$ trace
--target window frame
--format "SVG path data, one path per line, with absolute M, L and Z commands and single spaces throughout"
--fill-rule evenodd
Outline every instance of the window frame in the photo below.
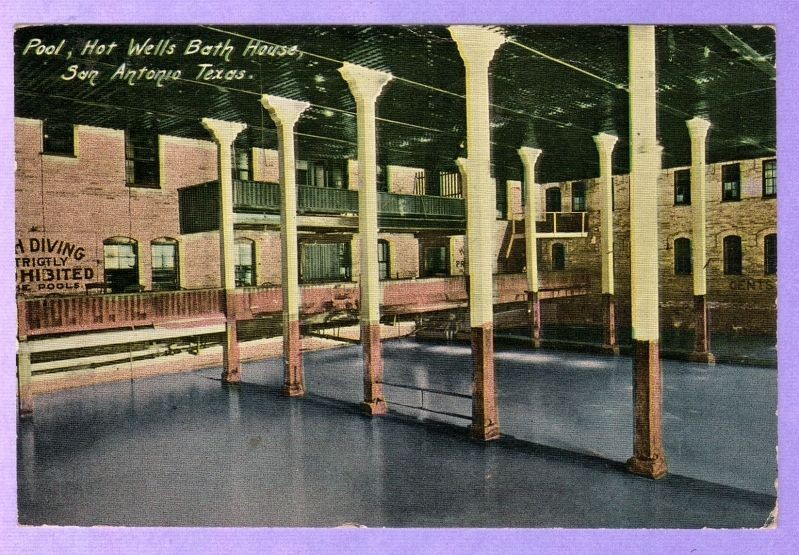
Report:
M 235 287 L 256 287 L 257 281 L 256 241 L 248 238 L 237 238 L 234 243 L 236 250 L 236 257 L 234 267 L 234 275 Z M 250 259 L 249 264 L 242 264 L 242 249 L 245 245 L 249 247 L 249 255 Z M 246 280 L 242 278 L 246 268 L 249 268 L 249 278 Z
M 563 209 L 562 192 L 560 185 L 546 188 L 545 193 L 545 212 L 558 213 L 562 213 Z M 550 197 L 557 194 L 558 204 L 558 210 L 549 210 L 553 205 L 550 204 Z
M 378 239 L 378 246 L 377 256 L 378 268 L 378 276 L 379 280 L 386 280 L 391 279 L 390 247 L 391 248 L 389 241 L 382 239 Z
M 571 186 L 571 192 L 572 212 L 580 212 L 584 213 L 588 211 L 587 206 L 587 185 L 585 181 L 579 181 L 577 182 L 573 182 Z M 580 201 L 576 204 L 581 204 L 581 208 L 575 208 L 576 201 Z M 581 192 L 581 194 L 576 194 L 577 192 Z
M 551 254 L 552 271 L 566 271 L 566 247 L 565 243 L 559 242 L 553 242 L 550 248 Z
M 105 288 L 112 293 L 127 293 L 141 290 L 139 265 L 140 263 L 138 241 L 129 237 L 117 236 L 108 238 L 103 241 L 103 280 Z M 120 247 L 128 247 L 124 250 L 130 250 L 130 254 L 120 255 Z M 122 266 L 118 263 L 122 260 L 132 260 L 131 264 Z M 117 265 L 109 265 L 108 260 L 117 260 Z M 116 256 L 110 256 L 109 250 L 117 250 Z
M 42 144 L 41 153 L 45 155 L 67 157 L 76 157 L 75 151 L 76 139 L 75 125 L 67 122 L 53 121 L 45 118 L 42 122 Z M 48 131 L 57 135 L 57 139 L 48 141 Z M 62 141 L 68 146 L 61 148 L 57 145 Z
M 691 206 L 691 170 L 689 169 L 674 170 L 674 206 Z M 679 193 L 681 187 L 686 187 L 681 200 Z
M 730 164 L 726 164 L 721 166 L 721 177 L 722 191 L 721 202 L 737 202 L 741 200 L 741 188 L 740 165 L 739 163 L 734 163 Z M 733 180 L 728 180 L 726 173 L 734 170 L 737 175 L 737 179 Z M 729 184 L 730 184 L 729 195 L 727 185 Z
M 673 243 L 674 255 L 674 274 L 687 276 L 692 274 L 692 246 L 690 238 L 681 237 L 674 239 Z
M 180 278 L 179 245 L 177 240 L 165 237 L 150 241 L 151 251 L 151 273 L 152 289 L 155 291 L 172 291 L 181 289 Z M 172 256 L 173 264 L 172 268 L 156 266 L 156 260 L 164 258 L 161 256 L 156 257 L 155 247 L 171 247 L 173 252 Z M 168 275 L 173 275 L 174 279 L 170 280 L 158 279 L 156 277 L 157 272 L 163 276 Z
M 777 194 L 777 175 L 776 158 L 772 159 L 764 160 L 762 164 L 762 198 L 776 198 Z M 771 187 L 769 187 L 769 181 L 773 181 Z
M 724 237 L 722 249 L 723 253 L 723 269 L 724 275 L 743 275 L 743 249 L 741 237 L 737 235 L 729 235 Z
M 763 240 L 764 262 L 764 275 L 776 275 L 778 267 L 777 258 L 778 251 L 777 248 L 777 233 L 771 233 L 764 236 Z M 771 244 L 773 237 L 773 247 Z
M 160 135 L 155 131 L 126 128 L 124 132 L 125 167 L 125 184 L 130 187 L 158 189 L 161 187 L 160 156 Z

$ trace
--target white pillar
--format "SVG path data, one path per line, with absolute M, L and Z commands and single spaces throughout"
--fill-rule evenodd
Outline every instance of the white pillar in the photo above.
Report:
M 356 102 L 359 180 L 359 191 L 360 281 L 361 338 L 364 360 L 364 401 L 361 406 L 369 415 L 385 414 L 386 407 L 382 392 L 382 358 L 380 340 L 380 312 L 381 294 L 379 281 L 378 250 L 376 124 L 375 103 L 384 86 L 393 78 L 391 74 L 346 63 L 338 70 L 347 82 Z
M 457 45 L 466 69 L 466 110 L 468 163 L 466 167 L 466 201 L 470 320 L 474 370 L 473 385 L 473 411 L 470 433 L 473 438 L 484 440 L 496 439 L 500 435 L 497 409 L 493 349 L 493 280 L 496 189 L 491 177 L 490 104 L 488 67 L 496 51 L 506 40 L 501 33 L 484 27 L 455 25 L 448 28 Z
M 279 170 L 281 190 L 280 216 L 281 220 L 281 264 L 283 308 L 284 382 L 282 392 L 288 396 L 301 396 L 305 393 L 302 362 L 299 312 L 300 297 L 298 261 L 296 167 L 295 158 L 294 127 L 300 116 L 310 105 L 309 103 L 268 95 L 262 95 L 261 102 L 278 128 Z
M 618 137 L 605 133 L 600 133 L 593 137 L 598 151 L 600 171 L 599 180 L 602 199 L 601 220 L 601 287 L 604 315 L 604 332 L 603 351 L 613 354 L 620 354 L 616 339 L 615 322 L 614 252 L 613 207 L 612 158 L 614 148 Z
M 601 221 L 602 265 L 601 286 L 603 294 L 614 294 L 614 256 L 613 213 L 612 154 L 618 138 L 616 136 L 604 133 L 594 136 L 599 156 L 600 175 L 599 177 L 602 200 Z
M 706 295 L 707 291 L 706 286 L 707 275 L 706 264 L 707 260 L 706 243 L 706 181 L 705 177 L 706 161 L 706 140 L 708 131 L 711 125 L 709 121 L 695 117 L 687 121 L 691 142 L 691 171 L 692 239 L 692 257 L 693 291 L 694 295 Z
M 691 243 L 695 324 L 695 348 L 690 356 L 692 361 L 713 364 L 716 358 L 710 351 L 710 338 L 707 308 L 707 238 L 706 205 L 707 201 L 706 184 L 706 140 L 708 131 L 711 125 L 709 121 L 698 117 L 686 121 L 691 141 L 691 171 L 692 239 Z
M 220 202 L 219 207 L 221 283 L 225 296 L 226 328 L 225 339 L 223 346 L 223 383 L 236 383 L 240 381 L 239 347 L 236 336 L 236 298 L 234 294 L 235 288 L 235 260 L 233 221 L 233 207 L 232 144 L 238 134 L 246 128 L 245 124 L 208 118 L 202 118 L 201 123 L 212 135 L 218 146 L 218 174 Z
M 654 26 L 629 26 L 629 46 L 630 164 L 631 168 L 630 197 L 631 291 L 633 363 L 634 454 L 626 463 L 631 472 L 654 478 L 662 477 L 667 472 L 662 441 L 662 383 L 659 359 L 659 318 L 658 295 L 659 272 L 658 179 L 661 167 L 661 148 L 657 141 L 656 63 Z
M 528 147 L 521 147 L 518 151 L 524 167 L 524 180 L 523 185 L 525 192 L 524 216 L 525 222 L 525 239 L 528 294 L 528 313 L 531 330 L 532 347 L 536 348 L 540 347 L 541 335 L 541 325 L 538 270 L 537 245 L 537 229 L 536 222 L 537 218 L 538 188 L 535 178 L 535 167 L 542 150 Z

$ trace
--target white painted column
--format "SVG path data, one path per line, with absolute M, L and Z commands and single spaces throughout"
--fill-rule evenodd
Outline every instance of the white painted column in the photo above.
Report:
M 631 167 L 630 194 L 631 294 L 633 359 L 634 454 L 626 463 L 631 472 L 653 478 L 661 477 L 667 473 L 662 441 L 662 382 L 659 358 L 659 317 L 658 296 L 659 270 L 658 179 L 661 167 L 662 148 L 657 141 L 656 59 L 654 25 L 634 25 L 629 27 L 629 54 L 630 162 Z
M 613 151 L 618 137 L 605 133 L 600 133 L 593 137 L 598 150 L 600 171 L 599 181 L 601 190 L 602 201 L 601 218 L 601 290 L 603 299 L 604 319 L 604 335 L 603 350 L 608 353 L 619 354 L 619 350 L 616 339 L 615 320 L 614 256 L 613 203 L 612 160 Z
M 233 227 L 234 219 L 233 210 L 232 145 L 237 135 L 246 128 L 246 124 L 208 118 L 202 118 L 201 123 L 212 135 L 218 146 L 218 177 L 220 192 L 219 217 L 221 282 L 225 297 L 226 329 L 223 347 L 223 370 L 222 377 L 223 383 L 240 383 L 240 364 L 239 349 L 236 333 L 237 300 L 235 294 L 235 266 L 236 258 Z
M 474 369 L 473 390 L 473 417 L 470 433 L 474 438 L 484 440 L 496 439 L 500 436 L 496 398 L 493 349 L 493 269 L 496 190 L 491 178 L 490 103 L 488 67 L 496 51 L 507 39 L 500 33 L 485 27 L 456 25 L 448 28 L 457 45 L 466 69 L 466 106 L 468 174 L 466 185 L 467 238 L 469 263 L 469 290 L 470 320 Z
M 695 336 L 695 350 L 690 356 L 692 361 L 713 364 L 716 358 L 710 351 L 707 306 L 707 238 L 706 206 L 707 202 L 706 183 L 706 139 L 711 123 L 704 119 L 695 117 L 686 122 L 691 140 L 691 171 L 692 239 L 691 243 L 694 304 L 696 321 Z
M 309 103 L 263 94 L 260 101 L 276 125 L 278 133 L 279 163 L 279 171 L 281 190 L 280 218 L 281 222 L 281 282 L 283 306 L 283 337 L 284 375 L 283 394 L 289 396 L 301 396 L 305 394 L 304 378 L 302 362 L 299 309 L 301 293 L 299 286 L 297 221 L 297 201 L 294 127 L 300 116 L 310 105 Z
M 524 179 L 525 201 L 524 210 L 526 261 L 528 293 L 528 312 L 531 329 L 531 339 L 533 348 L 539 348 L 541 344 L 541 323 L 537 247 L 537 228 L 536 224 L 537 216 L 539 191 L 535 178 L 535 167 L 542 150 L 528 147 L 523 147 L 517 150 L 524 166 Z
M 383 398 L 382 385 L 383 370 L 380 337 L 380 313 L 381 293 L 379 281 L 378 248 L 377 187 L 376 120 L 375 103 L 384 86 L 393 78 L 391 74 L 346 63 L 338 70 L 347 82 L 356 102 L 359 180 L 359 190 L 360 282 L 361 339 L 364 363 L 364 401 L 361 406 L 367 414 L 374 415 L 385 414 L 387 409 Z

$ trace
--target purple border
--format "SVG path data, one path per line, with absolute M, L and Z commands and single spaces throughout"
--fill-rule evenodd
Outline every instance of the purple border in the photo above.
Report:
M 781 157 L 779 169 L 781 188 L 778 208 L 780 264 L 779 299 L 779 513 L 777 530 L 714 531 L 569 530 L 402 530 L 83 528 L 21 528 L 16 525 L 16 463 L 15 334 L 13 260 L 14 217 L 13 100 L 13 25 L 28 23 L 440 23 L 772 23 L 777 25 L 779 71 L 778 96 L 778 141 L 780 152 L 792 153 L 798 145 L 799 111 L 794 99 L 799 81 L 794 54 L 799 48 L 789 0 L 773 1 L 729 0 L 719 3 L 678 0 L 624 4 L 600 0 L 534 2 L 514 0 L 475 3 L 464 0 L 416 0 L 381 4 L 376 0 L 307 2 L 294 1 L 268 2 L 229 0 L 217 7 L 186 0 L 123 2 L 12 0 L 2 3 L 0 74 L 0 176 L 0 268 L 0 357 L 0 469 L 0 544 L 11 552 L 223 552 L 365 552 L 388 553 L 423 552 L 447 553 L 524 552 L 667 552 L 780 553 L 799 552 L 797 536 L 797 465 L 792 455 L 797 451 L 798 378 L 793 368 L 798 356 L 790 348 L 799 337 L 792 324 L 799 321 L 799 269 L 788 256 L 799 245 L 794 218 L 799 217 L 799 195 L 791 178 L 799 175 L 799 163 L 790 156 Z

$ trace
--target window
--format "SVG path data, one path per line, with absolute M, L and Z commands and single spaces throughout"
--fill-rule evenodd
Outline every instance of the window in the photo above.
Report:
M 389 184 L 387 166 L 383 165 L 376 165 L 376 183 L 377 191 L 384 192 L 389 192 Z
M 136 241 L 126 237 L 114 237 L 104 241 L 103 253 L 104 257 L 104 276 L 106 289 L 113 293 L 133 292 L 139 290 L 138 250 Z
M 559 187 L 552 187 L 547 189 L 546 188 L 545 198 L 546 212 L 561 212 L 561 191 Z
M 313 162 L 299 161 L 296 165 L 296 177 L 298 185 L 318 187 L 324 187 L 342 189 L 347 189 L 347 167 L 346 160 L 328 160 Z
M 378 258 L 379 280 L 385 280 L 390 278 L 390 262 L 389 243 L 385 240 L 378 240 Z
M 691 178 L 690 169 L 685 169 L 683 170 L 676 170 L 674 173 L 674 205 L 691 205 Z
M 739 201 L 741 197 L 740 192 L 740 171 L 739 164 L 730 164 L 722 166 L 722 201 Z
M 777 234 L 769 234 L 764 237 L 764 275 L 773 275 L 777 273 Z
M 724 266 L 724 273 L 727 275 L 740 275 L 742 272 L 742 261 L 741 238 L 738 236 L 731 235 L 724 238 L 723 244 Z
M 566 258 L 565 245 L 561 243 L 554 243 L 552 246 L 552 269 L 556 271 L 560 271 L 565 270 L 566 266 Z
M 586 212 L 586 184 L 583 182 L 576 182 L 572 184 L 572 212 Z
M 692 272 L 692 264 L 691 241 L 687 238 L 679 238 L 674 241 L 674 270 L 676 275 L 690 275 Z
M 507 195 L 507 191 L 508 185 L 506 180 L 499 180 L 498 178 L 496 185 L 496 219 L 504 219 L 506 216 L 508 208 Z
M 766 160 L 763 163 L 762 173 L 763 189 L 763 197 L 768 198 L 772 198 L 776 197 L 777 174 L 776 173 L 776 159 Z
M 43 154 L 49 154 L 74 156 L 74 128 L 71 123 L 53 122 L 49 120 L 43 120 Z
M 612 210 L 616 209 L 615 199 L 616 179 L 617 178 L 613 177 L 611 179 L 611 194 L 612 206 Z
M 158 136 L 155 132 L 129 129 L 125 131 L 126 182 L 129 186 L 155 188 L 160 186 L 159 179 Z
M 157 291 L 176 290 L 180 288 L 179 282 L 178 247 L 176 240 L 168 238 L 154 240 L 151 244 L 152 276 L 152 289 Z
M 256 284 L 255 267 L 254 261 L 255 259 L 255 242 L 249 239 L 237 239 L 235 242 L 236 260 L 235 271 L 235 287 L 242 287 L 253 286 Z
M 423 262 L 422 273 L 423 277 L 428 277 L 445 276 L 449 275 L 449 248 L 446 246 L 425 246 L 423 250 Z
M 232 151 L 233 163 L 233 176 L 235 180 L 246 181 L 252 180 L 252 167 L 253 163 L 252 156 L 252 150 L 247 139 L 237 139 L 234 143 Z
M 336 242 L 332 243 L 301 243 L 301 260 L 300 277 L 302 282 L 325 282 L 348 281 L 352 280 L 351 261 L 351 246 L 349 242 Z

